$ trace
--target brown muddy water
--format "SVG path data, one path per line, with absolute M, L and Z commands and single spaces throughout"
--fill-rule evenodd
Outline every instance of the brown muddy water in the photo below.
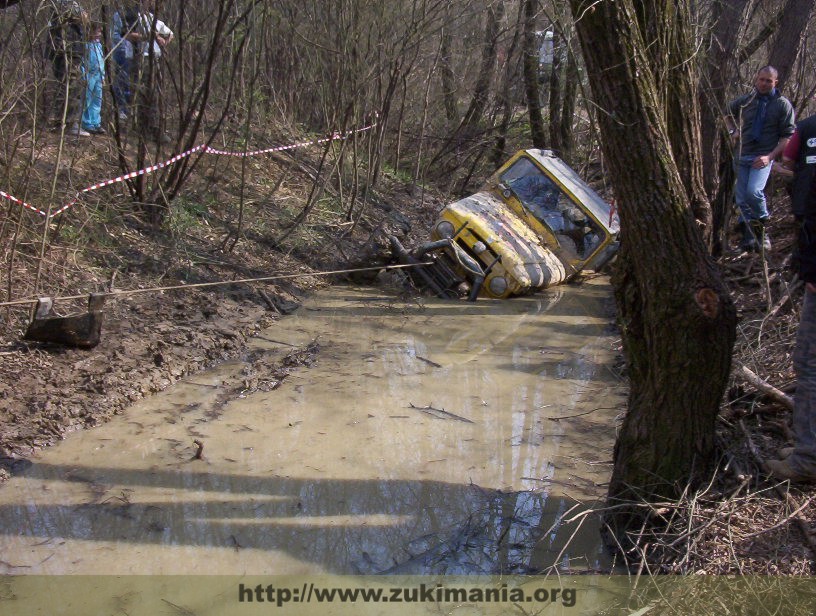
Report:
M 614 368 L 615 348 L 609 285 L 602 279 L 510 301 L 446 302 L 434 300 L 404 303 L 379 291 L 336 287 L 309 299 L 303 307 L 252 341 L 252 362 L 234 362 L 197 375 L 137 405 L 104 426 L 72 435 L 57 446 L 41 452 L 0 488 L 0 574 L 492 574 L 595 570 L 607 568 L 595 517 L 580 515 L 605 494 L 615 432 L 615 418 L 623 409 L 625 389 Z

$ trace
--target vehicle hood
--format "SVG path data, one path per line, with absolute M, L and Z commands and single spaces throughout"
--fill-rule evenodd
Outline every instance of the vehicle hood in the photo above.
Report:
M 541 238 L 503 201 L 490 192 L 482 191 L 450 204 L 445 208 L 463 222 L 467 221 L 468 225 L 467 229 L 475 234 L 496 253 L 502 256 L 502 267 L 526 285 L 536 288 L 564 282 L 566 276 L 565 267 L 552 250 L 543 244 Z

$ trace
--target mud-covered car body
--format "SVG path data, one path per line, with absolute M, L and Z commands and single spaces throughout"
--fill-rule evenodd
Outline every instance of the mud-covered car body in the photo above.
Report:
M 472 301 L 480 294 L 500 298 L 523 294 L 567 281 L 583 270 L 599 270 L 614 257 L 618 246 L 619 221 L 614 210 L 567 165 L 548 150 L 529 149 L 519 152 L 497 171 L 477 193 L 445 206 L 440 212 L 431 233 L 431 241 L 408 252 L 395 238 L 391 239 L 394 252 L 401 263 L 430 263 L 412 268 L 411 278 L 418 284 L 443 297 L 458 297 L 465 291 Z

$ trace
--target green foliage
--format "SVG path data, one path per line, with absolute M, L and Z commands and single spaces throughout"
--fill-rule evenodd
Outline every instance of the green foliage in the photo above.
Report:
M 413 176 L 411 172 L 407 170 L 403 169 L 396 169 L 391 165 L 384 161 L 383 166 L 383 173 L 386 175 L 403 182 L 408 183 L 413 182 Z
M 194 196 L 190 197 L 180 196 L 173 202 L 167 222 L 168 228 L 173 235 L 182 234 L 201 223 L 209 214 L 209 205 L 202 199 Z

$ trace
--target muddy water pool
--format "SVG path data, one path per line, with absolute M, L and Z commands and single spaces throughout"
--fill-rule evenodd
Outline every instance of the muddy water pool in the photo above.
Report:
M 602 279 L 510 301 L 447 302 L 432 300 L 404 302 L 379 291 L 337 287 L 308 299 L 303 306 L 252 341 L 250 357 L 264 361 L 233 362 L 194 376 L 137 405 L 104 426 L 70 436 L 57 446 L 41 452 L 0 488 L 0 573 L 49 574 L 483 574 L 602 569 L 606 566 L 596 520 L 580 513 L 603 497 L 610 468 L 616 417 L 623 409 L 625 389 L 615 370 L 616 338 L 612 328 L 610 287 Z

